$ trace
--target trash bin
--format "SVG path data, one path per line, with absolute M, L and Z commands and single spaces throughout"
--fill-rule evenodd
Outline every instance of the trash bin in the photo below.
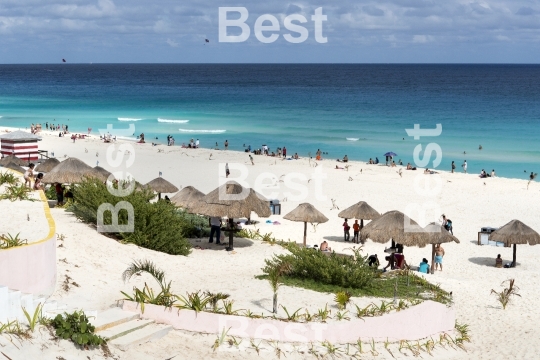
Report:
M 271 214 L 276 215 L 281 215 L 281 206 L 279 202 L 279 200 L 271 200 L 270 202 L 270 206 Z

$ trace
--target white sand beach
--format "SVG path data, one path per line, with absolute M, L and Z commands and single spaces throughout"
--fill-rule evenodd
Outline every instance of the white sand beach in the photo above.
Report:
M 126 169 L 121 167 L 115 168 L 107 157 L 116 157 L 130 151 L 134 156 L 134 162 L 127 170 L 138 182 L 145 183 L 160 175 L 180 188 L 191 185 L 206 193 L 216 188 L 225 177 L 223 164 L 228 163 L 231 168 L 230 180 L 237 180 L 240 173 L 235 164 L 240 164 L 248 171 L 245 180 L 253 188 L 261 174 L 269 173 L 261 188 L 263 195 L 281 202 L 281 214 L 269 217 L 280 225 L 266 224 L 263 218 L 258 225 L 248 227 L 284 240 L 302 242 L 303 224 L 284 220 L 283 216 L 303 202 L 310 202 L 330 220 L 314 228 L 308 224 L 308 244 L 319 244 L 325 239 L 336 252 L 346 252 L 353 244 L 344 242 L 339 211 L 363 199 L 382 214 L 393 209 L 405 212 L 412 204 L 435 203 L 441 211 L 423 219 L 411 214 L 422 226 L 437 220 L 443 212 L 453 221 L 454 234 L 462 243 L 445 244 L 444 270 L 425 277 L 452 293 L 458 322 L 469 324 L 472 342 L 465 345 L 468 351 L 437 347 L 433 356 L 438 359 L 482 359 L 535 358 L 540 351 L 536 326 L 540 321 L 540 309 L 535 306 L 540 285 L 540 246 L 518 245 L 517 250 L 517 268 L 494 268 L 495 258 L 500 253 L 505 263 L 512 261 L 512 248 L 477 245 L 477 235 L 481 227 L 499 227 L 517 218 L 539 232 L 540 183 L 534 181 L 527 190 L 527 181 L 501 178 L 480 179 L 477 174 L 440 172 L 436 175 L 424 175 L 422 171 L 407 171 L 402 167 L 394 168 L 351 161 L 348 169 L 335 169 L 336 159 L 325 159 L 319 162 L 305 158 L 288 160 L 264 156 L 254 156 L 255 166 L 251 165 L 247 152 L 155 146 L 130 142 L 104 143 L 95 136 L 77 141 L 44 132 L 38 148 L 52 152 L 60 160 L 73 156 L 92 166 L 100 166 L 112 172 Z M 58 242 L 58 277 L 56 290 L 51 298 L 69 309 L 105 310 L 122 298 L 120 291 L 130 292 L 133 286 L 152 285 L 153 280 L 146 276 L 136 277 L 124 284 L 120 276 L 133 259 L 148 259 L 164 270 L 176 293 L 206 290 L 231 294 L 235 308 L 271 315 L 272 291 L 267 281 L 254 279 L 259 275 L 266 259 L 286 251 L 281 247 L 244 239 L 235 239 L 235 252 L 226 252 L 223 247 L 207 243 L 208 239 L 193 243 L 206 249 L 194 249 L 190 256 L 173 256 L 121 243 L 100 234 L 62 209 L 51 209 L 58 233 L 66 237 Z M 195 334 L 172 330 L 167 336 L 124 352 L 111 348 L 115 357 L 121 359 L 199 359 L 204 358 L 229 359 L 276 358 L 275 353 L 237 352 L 211 352 L 215 335 Z M 41 203 L 4 203 L 0 209 L 1 233 L 21 231 L 22 238 L 41 239 L 47 234 L 47 223 L 32 214 L 40 211 Z M 46 334 L 37 339 L 22 342 L 19 358 L 66 359 L 102 359 L 100 351 L 77 351 L 70 342 L 51 343 Z M 281 286 L 278 301 L 289 309 L 307 308 L 312 311 L 334 304 L 333 294 L 324 294 L 304 289 Z M 501 282 L 514 277 L 520 294 L 504 311 L 491 293 L 491 289 L 499 290 Z M 430 260 L 431 248 L 405 248 L 405 256 L 410 265 L 418 265 L 424 256 Z M 363 254 L 376 254 L 383 259 L 385 246 L 367 240 Z M 427 194 L 417 189 L 426 180 L 440 179 L 440 190 Z M 308 190 L 301 197 L 298 189 L 287 188 L 286 174 L 295 174 L 294 184 Z M 62 286 L 67 274 L 75 282 L 66 293 Z M 286 352 L 287 359 L 304 359 L 306 354 Z M 393 358 L 381 344 L 378 359 Z M 353 303 L 368 305 L 373 298 L 354 298 Z M 412 356 L 394 352 L 395 358 L 408 358 Z M 295 154 L 294 146 L 290 146 L 287 154 Z M 443 163 L 450 163 L 452 159 L 443 159 Z

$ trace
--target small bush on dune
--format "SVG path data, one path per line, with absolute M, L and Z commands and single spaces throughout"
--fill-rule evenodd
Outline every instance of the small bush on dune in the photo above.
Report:
M 73 188 L 74 202 L 67 210 L 71 212 L 79 219 L 86 223 L 97 225 L 97 211 L 100 205 L 109 203 L 114 206 L 121 201 L 125 201 L 133 205 L 134 215 L 134 232 L 120 232 L 112 234 L 122 241 L 135 244 L 139 246 L 173 255 L 188 255 L 191 250 L 191 246 L 184 236 L 195 227 L 188 218 L 172 204 L 163 200 L 152 203 L 150 202 L 155 196 L 151 191 L 145 188 L 134 191 L 128 195 L 120 197 L 110 193 L 104 184 L 94 179 L 88 179 Z M 118 225 L 128 225 L 128 212 L 121 209 L 118 213 Z M 105 225 L 112 224 L 112 213 L 106 210 L 103 221 Z
M 355 258 L 351 256 L 343 256 L 333 253 L 328 255 L 315 249 L 304 248 L 292 243 L 285 245 L 291 254 L 276 255 L 271 259 L 265 260 L 266 266 L 262 271 L 267 275 L 277 266 L 282 263 L 288 263 L 291 267 L 291 271 L 285 276 L 301 279 L 311 279 L 324 284 L 335 285 L 345 288 L 365 288 L 369 286 L 374 278 L 374 270 L 368 266 L 367 257 L 360 256 Z

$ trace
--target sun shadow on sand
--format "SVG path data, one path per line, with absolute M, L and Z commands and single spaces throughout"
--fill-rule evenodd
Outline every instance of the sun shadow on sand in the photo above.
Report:
M 191 244 L 193 248 L 199 247 L 205 250 L 223 250 L 227 247 L 229 242 L 227 237 L 222 245 L 218 245 L 214 243 L 209 243 L 207 238 L 202 238 L 198 239 L 187 239 Z M 255 243 L 251 240 L 242 238 L 234 238 L 234 247 L 235 249 L 239 248 L 243 248 L 252 246 Z
M 473 257 L 468 259 L 471 262 L 475 264 L 490 267 L 495 268 L 495 258 L 493 257 Z M 505 260 L 503 256 L 503 264 L 505 264 L 511 262 L 511 260 Z M 521 265 L 519 264 L 521 263 L 517 262 L 517 266 Z

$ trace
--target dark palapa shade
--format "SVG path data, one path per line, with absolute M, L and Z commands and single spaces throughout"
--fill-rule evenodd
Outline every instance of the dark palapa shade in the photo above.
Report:
M 401 212 L 394 210 L 386 213 L 371 222 L 360 231 L 360 238 L 363 242 L 368 238 L 375 242 L 384 244 L 391 240 L 405 246 L 412 246 L 423 247 L 429 243 L 429 234 L 413 220 Z M 406 223 L 408 228 L 406 230 Z
M 304 222 L 304 232 L 303 243 L 306 247 L 307 235 L 307 223 L 324 223 L 328 221 L 328 218 L 318 210 L 310 203 L 302 203 L 297 207 L 283 217 L 284 219 L 297 222 Z
M 145 184 L 144 186 L 149 188 L 158 193 L 173 193 L 178 191 L 179 189 L 174 185 L 161 177 L 159 177 Z
M 441 224 L 435 223 L 434 222 L 427 225 L 424 229 L 429 235 L 429 244 L 432 244 L 432 254 L 431 271 L 432 275 L 434 272 L 435 250 L 435 245 L 438 244 L 453 242 L 460 243 L 459 239 L 458 239 L 447 231 Z
M 86 178 L 96 178 L 103 182 L 107 179 L 105 177 L 94 169 L 77 158 L 69 158 L 61 162 L 43 177 L 43 183 L 58 183 L 65 184 L 80 183 Z
M 540 243 L 540 234 L 522 222 L 514 219 L 502 227 L 490 234 L 489 239 L 495 241 L 502 242 L 508 245 L 513 245 L 513 258 L 512 267 L 515 267 L 516 263 L 516 244 L 524 244 L 535 245 Z
M 47 173 L 51 171 L 61 162 L 58 159 L 54 158 L 50 158 L 48 159 L 42 163 L 36 166 L 35 171 L 40 172 Z
M 6 156 L 0 159 L 0 165 L 5 166 L 9 164 L 9 163 L 13 163 L 16 165 L 20 166 L 24 166 L 28 164 L 28 161 L 26 161 L 13 155 L 8 155 L 10 156 Z
M 4 166 L 4 168 L 8 168 L 10 169 L 21 173 L 24 174 L 26 170 L 20 166 L 12 162 L 11 162 Z
M 349 219 L 358 219 L 373 220 L 378 218 L 382 215 L 364 201 L 361 201 L 357 203 L 342 211 L 338 215 L 339 217 Z
M 103 175 L 104 177 L 108 178 L 111 174 L 112 173 L 103 168 L 99 166 L 95 166 L 94 169 L 96 171 Z
M 233 227 L 234 218 L 250 218 L 253 211 L 260 217 L 269 217 L 271 213 L 269 205 L 270 201 L 250 188 L 245 188 L 236 182 L 231 181 L 224 184 L 203 197 L 190 208 L 190 212 L 204 215 L 212 217 L 227 217 L 229 220 L 229 228 Z M 233 251 L 233 244 L 234 232 L 229 230 L 229 244 L 228 251 Z
M 192 208 L 195 203 L 205 196 L 205 194 L 195 188 L 191 186 L 185 187 L 179 192 L 171 198 L 171 202 L 176 205 L 180 207 L 188 210 Z

